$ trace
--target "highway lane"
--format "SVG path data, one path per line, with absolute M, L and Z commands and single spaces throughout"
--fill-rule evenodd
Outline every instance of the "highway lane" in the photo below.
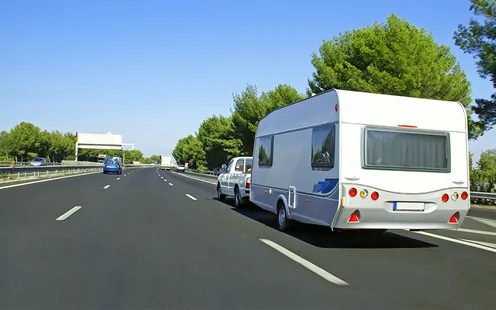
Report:
M 0 223 L 0 235 L 7 245 L 6 255 L 0 256 L 0 276 L 7 281 L 0 281 L 0 308 L 12 309 L 27 308 L 62 309 L 150 309 L 154 308 L 209 309 L 430 309 L 491 309 L 495 283 L 490 275 L 495 273 L 494 253 L 407 232 L 391 234 L 380 240 L 360 241 L 333 237 L 323 230 L 299 229 L 291 235 L 280 233 L 273 228 L 273 220 L 268 214 L 249 207 L 239 212 L 214 199 L 215 191 L 213 185 L 189 179 L 179 175 L 154 169 L 138 169 L 120 176 L 99 174 L 8 189 L 0 192 L 0 197 L 13 202 L 0 206 L 0 219 L 9 214 L 10 219 Z M 321 268 L 320 275 L 331 274 L 347 282 L 349 286 L 340 286 L 323 278 L 264 243 L 258 239 L 270 240 Z M 63 221 L 55 220 L 78 204 L 82 207 Z
M 408 308 L 429 309 L 482 308 L 493 307 L 489 298 L 496 288 L 496 284 L 491 274 L 496 274 L 495 253 L 411 232 L 401 231 L 388 232 L 383 238 L 375 240 L 356 239 L 329 233 L 326 229 L 305 226 L 299 227 L 290 234 L 279 233 L 275 228 L 275 220 L 273 215 L 252 206 L 247 207 L 240 211 L 232 209 L 232 203 L 223 204 L 214 200 L 215 188 L 211 180 L 205 179 L 201 182 L 187 178 L 183 175 L 167 172 L 168 178 L 185 191 L 194 191 L 198 200 L 209 204 L 218 218 L 222 217 L 226 213 L 231 213 L 230 219 L 223 220 L 227 231 L 241 231 L 272 240 L 332 273 L 337 274 L 354 288 L 358 299 L 370 294 L 389 302 L 362 304 L 362 308 Z M 473 240 L 496 244 L 496 227 L 483 224 L 469 217 L 465 223 L 464 230 L 490 233 L 494 235 L 487 235 L 464 231 L 441 231 L 431 232 L 437 236 L 448 237 L 457 240 Z M 346 303 L 339 304 L 346 308 Z

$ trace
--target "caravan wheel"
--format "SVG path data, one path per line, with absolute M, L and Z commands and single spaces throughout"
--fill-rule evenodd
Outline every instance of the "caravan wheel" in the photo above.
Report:
M 290 226 L 290 221 L 292 221 L 288 218 L 287 213 L 285 208 L 284 203 L 280 202 L 278 203 L 277 214 L 277 226 L 280 231 L 285 231 L 289 230 Z

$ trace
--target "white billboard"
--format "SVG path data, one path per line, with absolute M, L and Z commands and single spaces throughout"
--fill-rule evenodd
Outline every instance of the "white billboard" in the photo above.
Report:
M 118 149 L 118 150 L 122 149 L 123 144 L 122 141 L 122 135 L 115 134 L 110 133 L 104 134 L 77 133 L 77 148 L 92 149 Z

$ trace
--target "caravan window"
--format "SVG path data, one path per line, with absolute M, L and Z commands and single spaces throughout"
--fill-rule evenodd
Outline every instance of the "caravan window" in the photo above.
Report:
M 262 166 L 271 167 L 273 163 L 273 136 L 269 136 L 267 137 L 263 137 L 259 138 L 260 140 L 260 144 L 258 152 L 258 156 L 259 166 Z
M 335 143 L 335 128 L 334 124 L 328 124 L 319 126 L 312 129 L 312 138 L 311 161 L 311 166 L 313 170 L 329 170 L 334 167 Z
M 437 133 L 415 132 L 404 130 L 390 130 L 366 129 L 365 138 L 365 168 L 376 169 L 399 170 L 443 172 L 450 172 L 449 139 L 449 133 Z

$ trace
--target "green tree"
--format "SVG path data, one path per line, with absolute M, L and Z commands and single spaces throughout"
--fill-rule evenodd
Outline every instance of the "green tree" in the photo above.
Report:
M 152 163 L 152 159 L 148 157 L 144 158 L 143 158 L 142 162 L 145 164 L 150 164 Z
M 472 55 L 476 60 L 479 75 L 484 79 L 490 78 L 495 89 L 496 87 L 496 4 L 493 0 L 470 0 L 470 11 L 473 11 L 474 15 L 483 19 L 484 22 L 471 18 L 468 26 L 459 25 L 457 30 L 454 34 L 455 44 L 461 48 L 464 52 Z M 496 93 L 493 93 L 490 99 L 476 99 L 473 109 L 480 121 L 479 124 L 483 131 L 492 129 L 496 122 Z
M 177 144 L 172 153 L 173 157 L 175 158 L 178 163 L 183 164 L 188 163 L 190 160 L 194 159 L 199 170 L 200 169 L 205 169 L 206 164 L 205 157 L 205 152 L 201 143 L 194 135 L 190 135 L 186 137 L 179 140 Z
M 10 137 L 8 132 L 6 131 L 1 131 L 0 134 L 0 159 L 1 161 L 5 160 L 9 160 L 12 152 L 12 145 L 10 142 Z
M 232 121 L 231 117 L 227 117 L 214 115 L 203 121 L 198 130 L 197 138 L 200 141 L 205 152 L 205 158 L 209 169 L 213 169 L 220 166 L 231 158 L 239 155 L 241 145 L 241 141 L 235 138 Z
M 138 162 L 142 161 L 143 157 L 143 155 L 141 151 L 137 150 L 125 150 L 123 155 L 124 156 L 125 164 L 131 164 L 134 162 Z
M 233 96 L 234 106 L 232 117 L 233 126 L 235 133 L 235 138 L 240 140 L 243 146 L 242 150 L 240 150 L 240 155 L 252 155 L 255 134 L 259 121 L 274 110 L 295 102 L 302 100 L 305 96 L 297 92 L 299 91 L 288 85 L 282 84 L 277 86 L 274 90 L 264 92 L 259 96 L 255 85 L 248 85 L 244 91 Z
M 419 29 L 405 20 L 392 15 L 387 18 L 387 24 L 375 24 L 369 27 L 346 32 L 335 37 L 329 41 L 324 41 L 319 49 L 319 55 L 313 53 L 312 58 L 312 63 L 316 70 L 308 82 L 309 88 L 307 94 L 316 93 L 335 88 L 340 89 L 376 93 L 461 102 L 467 109 L 467 114 L 469 122 L 469 137 L 475 139 L 483 132 L 484 128 L 479 122 L 474 122 L 471 117 L 472 112 L 470 108 L 471 99 L 470 95 L 471 91 L 470 83 L 448 46 L 436 44 L 432 36 L 426 33 L 426 29 Z
M 9 141 L 11 144 L 13 154 L 11 155 L 19 156 L 21 160 L 29 160 L 36 156 L 40 151 L 40 128 L 30 123 L 26 122 L 22 122 L 13 128 L 12 128 L 9 134 Z
M 159 155 L 153 155 L 150 157 L 151 161 L 153 161 L 157 163 L 161 163 L 161 156 Z

